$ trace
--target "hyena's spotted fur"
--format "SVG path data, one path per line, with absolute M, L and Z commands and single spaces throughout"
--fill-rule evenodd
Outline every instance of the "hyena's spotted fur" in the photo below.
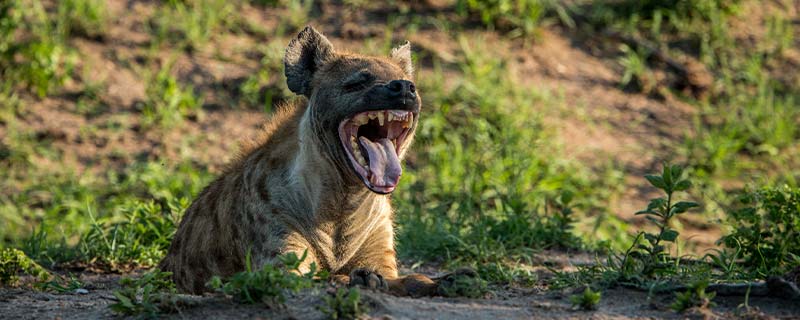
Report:
M 395 294 L 427 295 L 435 291 L 435 283 L 422 275 L 398 278 L 394 246 L 393 216 L 389 196 L 370 191 L 351 167 L 333 127 L 350 114 L 375 107 L 396 108 L 394 100 L 379 96 L 391 80 L 403 79 L 408 86 L 412 73 L 409 44 L 396 48 L 389 59 L 335 52 L 328 40 L 308 26 L 288 46 L 285 59 L 287 82 L 291 91 L 306 96 L 307 101 L 285 106 L 274 115 L 265 127 L 261 136 L 245 147 L 238 159 L 200 194 L 186 212 L 167 255 L 160 265 L 161 270 L 171 271 L 178 287 L 183 291 L 197 293 L 204 291 L 206 282 L 213 275 L 228 276 L 244 269 L 245 255 L 250 254 L 254 267 L 276 262 L 277 255 L 293 252 L 299 256 L 307 251 L 308 256 L 300 270 L 306 271 L 312 262 L 336 275 L 340 281 L 390 289 Z M 342 83 L 362 74 L 375 78 L 361 92 L 342 91 Z M 408 137 L 398 148 L 401 159 L 410 144 L 418 119 L 414 116 Z M 418 115 L 420 98 L 413 95 L 413 101 L 406 99 L 401 106 Z M 412 97 L 405 90 L 402 97 Z

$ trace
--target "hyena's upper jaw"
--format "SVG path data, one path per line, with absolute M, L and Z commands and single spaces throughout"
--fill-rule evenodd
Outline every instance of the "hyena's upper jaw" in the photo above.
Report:
M 398 155 L 407 138 L 414 121 L 414 112 L 402 110 L 377 110 L 358 113 L 342 121 L 339 127 L 339 135 L 344 148 L 354 170 L 364 183 L 371 191 L 382 194 L 391 193 L 396 187 L 402 172 Z

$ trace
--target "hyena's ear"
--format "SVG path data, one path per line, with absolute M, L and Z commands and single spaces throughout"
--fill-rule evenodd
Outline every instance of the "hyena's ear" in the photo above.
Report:
M 308 96 L 312 93 L 311 81 L 314 74 L 323 64 L 332 59 L 335 55 L 334 48 L 327 38 L 310 26 L 306 26 L 289 44 L 285 53 L 284 62 L 288 88 L 294 93 Z
M 392 50 L 390 55 L 392 59 L 399 63 L 408 77 L 413 78 L 413 71 L 414 73 L 413 63 L 411 55 L 411 47 L 410 42 L 406 41 L 406 43 L 400 46 L 393 49 Z

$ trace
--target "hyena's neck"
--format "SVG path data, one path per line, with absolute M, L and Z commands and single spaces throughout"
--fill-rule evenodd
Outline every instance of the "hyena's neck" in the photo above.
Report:
M 305 209 L 310 218 L 317 220 L 323 220 L 347 218 L 353 215 L 368 214 L 371 208 L 385 202 L 385 196 L 381 196 L 368 191 L 363 185 L 348 183 L 329 157 L 324 156 L 321 149 L 315 143 L 320 140 L 314 137 L 308 120 L 309 112 L 306 112 L 299 124 L 297 135 L 299 145 L 289 172 L 289 180 L 287 186 L 289 193 L 293 194 L 295 205 Z

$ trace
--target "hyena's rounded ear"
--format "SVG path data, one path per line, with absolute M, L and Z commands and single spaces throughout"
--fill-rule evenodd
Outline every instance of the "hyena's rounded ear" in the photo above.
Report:
M 335 55 L 335 51 L 332 45 L 326 37 L 310 26 L 306 26 L 289 44 L 285 53 L 284 62 L 288 88 L 294 93 L 303 95 L 310 96 L 312 90 L 311 85 L 311 81 L 315 72 L 325 63 L 331 60 Z
M 404 71 L 409 77 L 413 78 L 413 74 L 414 70 L 413 63 L 411 55 L 411 45 L 409 41 L 407 41 L 402 45 L 393 49 L 392 50 L 390 55 L 393 60 L 400 64 Z

